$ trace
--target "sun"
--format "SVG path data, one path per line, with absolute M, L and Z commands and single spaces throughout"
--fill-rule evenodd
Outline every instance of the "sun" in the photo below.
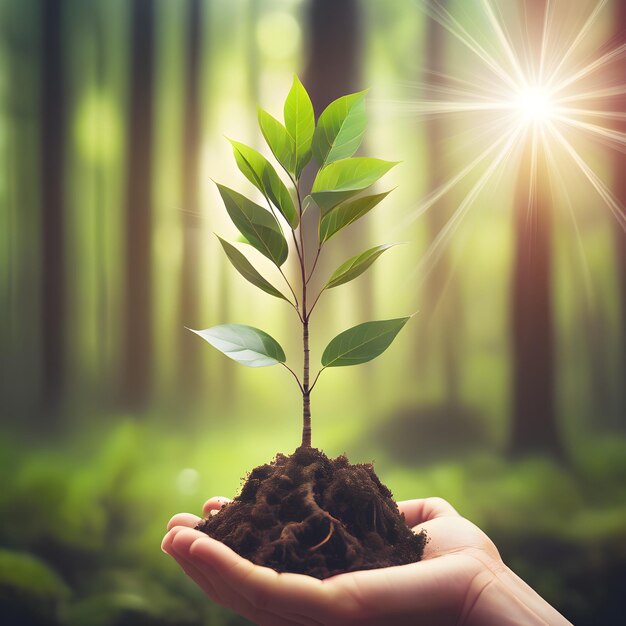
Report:
M 564 195 L 564 204 L 568 207 L 574 206 L 576 200 L 570 194 L 568 182 L 574 174 L 590 185 L 622 229 L 626 232 L 626 208 L 593 166 L 587 150 L 590 144 L 626 153 L 626 134 L 621 127 L 626 120 L 623 99 L 626 94 L 626 79 L 619 63 L 626 62 L 626 43 L 615 45 L 613 41 L 605 41 L 590 52 L 583 47 L 609 0 L 597 0 L 581 27 L 570 35 L 563 32 L 552 0 L 546 4 L 541 40 L 538 45 L 530 40 L 527 31 L 520 29 L 516 40 L 512 36 L 512 26 L 506 22 L 496 0 L 477 0 L 484 16 L 485 32 L 472 34 L 441 0 L 416 0 L 426 14 L 447 31 L 482 67 L 481 74 L 473 73 L 471 80 L 460 74 L 450 74 L 428 68 L 423 69 L 433 80 L 416 84 L 423 97 L 406 103 L 408 112 L 431 118 L 466 116 L 466 133 L 476 138 L 470 148 L 477 153 L 466 165 L 435 188 L 407 216 L 397 228 L 404 229 L 464 181 L 472 180 L 469 190 L 427 250 L 416 272 L 424 276 L 431 270 L 464 218 L 490 183 L 499 180 L 510 164 L 515 165 L 530 146 L 530 154 L 537 155 L 540 151 L 545 157 L 550 178 Z M 575 212 L 570 209 L 570 215 L 578 232 Z M 529 185 L 533 185 L 536 177 L 530 176 Z
M 552 119 L 556 112 L 556 107 L 549 91 L 545 88 L 541 86 L 533 86 L 521 91 L 513 101 L 513 106 L 520 114 L 525 121 L 529 123 L 543 123 Z

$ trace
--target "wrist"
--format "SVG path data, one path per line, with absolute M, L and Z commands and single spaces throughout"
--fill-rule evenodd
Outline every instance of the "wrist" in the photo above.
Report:
M 466 607 L 466 618 L 463 622 L 464 626 L 571 626 L 570 622 L 565 618 L 510 569 L 505 566 L 498 572 L 485 571 L 485 575 L 476 577 L 473 593 L 468 598 L 469 606 Z

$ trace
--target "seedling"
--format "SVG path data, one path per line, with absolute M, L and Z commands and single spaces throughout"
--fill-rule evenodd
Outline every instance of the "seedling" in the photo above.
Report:
M 389 192 L 367 195 L 367 190 L 397 163 L 366 157 L 354 157 L 365 131 L 365 91 L 345 96 L 330 104 L 315 123 L 312 101 L 296 76 L 284 106 L 284 125 L 263 110 L 258 111 L 259 124 L 268 146 L 290 182 L 291 191 L 267 159 L 252 148 L 231 140 L 236 163 L 246 178 L 264 195 L 267 209 L 224 185 L 217 185 L 227 211 L 246 243 L 275 264 L 286 286 L 280 289 L 269 281 L 235 245 L 218 238 L 229 260 L 245 279 L 268 294 L 285 301 L 293 308 L 302 328 L 303 366 L 301 377 L 287 363 L 284 350 L 274 338 L 256 327 L 238 324 L 226 324 L 195 332 L 230 358 L 251 368 L 281 364 L 295 379 L 302 395 L 303 409 L 302 443 L 291 456 L 278 453 L 271 463 L 259 466 L 250 471 L 237 498 L 196 527 L 255 563 L 283 572 L 288 571 L 324 578 L 342 572 L 412 563 L 421 559 L 426 538 L 424 533 L 414 534 L 405 523 L 390 492 L 377 477 L 371 464 L 352 465 L 344 455 L 332 460 L 311 444 L 311 394 L 322 372 L 329 368 L 360 364 L 372 360 L 386 350 L 410 317 L 366 322 L 341 332 L 326 345 L 315 377 L 310 376 L 309 328 L 312 315 L 325 292 L 359 277 L 391 244 L 375 246 L 341 264 L 317 292 L 312 292 L 313 279 L 321 253 L 331 238 L 375 207 Z M 318 166 L 310 194 L 303 198 L 302 171 L 313 157 Z M 306 253 L 306 241 L 313 250 L 312 233 L 303 232 L 312 219 L 303 220 L 304 212 L 316 209 L 318 221 L 315 254 Z M 283 270 L 291 247 L 298 260 L 299 282 L 292 284 Z
M 385 351 L 410 317 L 365 322 L 342 332 L 329 342 L 321 357 L 321 365 L 311 382 L 309 321 L 325 291 L 352 281 L 366 271 L 392 244 L 377 245 L 347 260 L 340 265 L 316 294 L 311 294 L 311 282 L 323 250 L 331 238 L 367 213 L 390 193 L 362 194 L 398 163 L 374 158 L 353 156 L 359 147 L 366 127 L 365 91 L 344 96 L 334 101 L 322 112 L 316 125 L 311 100 L 300 80 L 294 76 L 293 84 L 284 104 L 284 125 L 262 109 L 258 108 L 258 121 L 267 145 L 291 182 L 291 191 L 271 163 L 255 149 L 230 139 L 238 169 L 263 195 L 267 203 L 267 209 L 234 190 L 217 183 L 217 187 L 230 217 L 246 242 L 276 265 L 288 291 L 281 290 L 264 277 L 237 247 L 218 237 L 226 256 L 237 271 L 248 281 L 269 295 L 283 300 L 293 307 L 302 328 L 303 366 L 301 378 L 288 364 L 284 350 L 274 338 L 258 328 L 240 324 L 225 324 L 194 332 L 230 358 L 247 367 L 262 367 L 280 364 L 293 375 L 302 395 L 303 409 L 302 447 L 311 447 L 311 395 L 321 373 L 328 368 L 356 365 L 370 361 Z M 303 214 L 314 206 L 318 208 L 317 248 L 310 261 L 304 243 L 312 239 L 303 226 Z M 302 172 L 313 157 L 318 167 L 310 195 L 302 197 L 301 182 Z M 290 282 L 282 268 L 290 256 L 290 240 L 299 265 L 299 282 L 295 286 Z

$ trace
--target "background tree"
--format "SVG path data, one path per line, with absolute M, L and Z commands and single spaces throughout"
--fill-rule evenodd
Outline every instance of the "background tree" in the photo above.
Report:
M 462 301 L 458 279 L 452 274 L 450 255 L 443 249 L 436 264 L 424 278 L 423 293 L 420 303 L 420 317 L 418 327 L 418 350 L 420 354 L 418 372 L 423 376 L 434 363 L 442 362 L 443 398 L 446 404 L 455 405 L 459 404 L 460 368 L 459 350 L 462 338 Z M 428 172 L 427 191 L 431 192 L 444 183 L 446 176 L 443 141 L 447 134 L 446 121 L 440 117 L 431 117 L 425 125 L 426 144 L 423 151 L 428 155 Z M 426 53 L 423 67 L 428 69 L 427 83 L 435 95 L 445 84 L 447 31 L 434 22 L 426 29 L 425 46 Z M 427 231 L 427 240 L 432 243 L 451 216 L 450 203 L 444 198 L 432 209 L 426 212 L 423 222 Z M 437 3 L 444 11 L 447 7 L 447 0 L 442 0 Z
M 619 326 L 621 333 L 619 360 L 619 372 L 626 372 L 626 234 L 616 220 L 614 224 L 616 259 L 621 315 L 621 322 Z M 613 186 L 616 196 L 620 200 L 622 212 L 626 206 L 626 182 L 624 174 L 626 170 L 626 154 L 622 151 L 614 151 L 614 179 Z M 617 45 L 626 45 L 626 3 L 620 0 L 616 0 L 614 4 L 615 10 L 615 24 L 617 32 Z M 623 430 L 626 426 L 626 386 L 622 381 L 618 386 L 619 399 L 615 414 L 622 417 L 618 426 Z M 615 76 L 618 84 L 623 82 L 626 71 L 626 59 L 623 55 L 617 65 Z M 626 112 L 626 95 L 622 94 L 616 101 L 615 108 L 618 112 Z M 626 121 L 622 119 L 616 122 L 619 131 L 626 133 Z
M 152 345 L 152 269 L 151 257 L 152 211 L 151 183 L 152 179 L 153 123 L 154 23 L 155 4 L 150 0 L 133 0 L 130 6 L 131 14 L 130 35 L 131 39 L 129 88 L 128 171 L 126 194 L 126 267 L 124 355 L 122 384 L 124 403 L 128 408 L 139 410 L 146 407 L 150 392 L 153 354 Z
M 347 0 L 338 3 L 331 0 L 310 0 L 308 19 L 308 57 L 303 80 L 312 101 L 316 117 L 334 100 L 344 94 L 362 90 L 363 28 L 363 14 L 358 0 Z M 365 276 L 357 287 L 360 309 L 366 317 L 372 315 L 372 284 L 370 276 Z M 357 241 L 367 237 L 367 222 L 363 221 L 353 225 L 352 239 Z M 315 219 L 313 212 L 307 212 L 304 217 L 305 232 L 312 232 L 309 222 Z M 309 168 L 303 177 L 303 183 L 305 190 L 313 183 Z M 367 376 L 370 370 L 364 369 L 360 374 Z
M 200 230 L 199 176 L 201 125 L 201 68 L 203 4 L 201 0 L 188 0 L 186 7 L 186 22 L 184 66 L 184 94 L 181 172 L 182 188 L 182 220 L 183 242 L 179 315 L 179 327 L 198 325 L 199 292 L 198 287 L 200 264 L 198 258 Z M 199 388 L 202 370 L 199 364 L 200 353 L 195 342 L 186 332 L 180 339 L 179 388 L 184 397 L 193 397 Z
M 64 197 L 65 157 L 65 83 L 64 79 L 62 35 L 63 0 L 50 0 L 41 3 L 41 64 L 40 127 L 41 139 L 40 156 L 41 196 L 40 200 L 41 220 L 41 337 L 42 371 L 42 399 L 44 408 L 53 414 L 59 411 L 65 387 L 66 328 L 65 324 L 66 308 L 65 227 Z M 51 423 L 46 418 L 43 423 Z
M 555 341 L 552 305 L 552 197 L 543 148 L 540 141 L 537 142 L 537 153 L 533 155 L 532 128 L 528 129 L 522 156 L 514 202 L 513 234 L 514 242 L 511 313 L 512 351 L 512 423 L 509 440 L 509 448 L 512 453 L 545 452 L 562 457 L 555 407 Z M 547 0 L 526 0 L 524 9 L 529 40 L 533 51 L 540 51 Z

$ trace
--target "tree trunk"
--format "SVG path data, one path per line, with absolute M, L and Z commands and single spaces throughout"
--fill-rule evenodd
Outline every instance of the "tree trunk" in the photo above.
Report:
M 331 0 L 311 0 L 309 5 L 308 26 L 308 60 L 304 74 L 303 82 L 311 98 L 316 117 L 334 100 L 344 95 L 363 89 L 361 78 L 362 36 L 362 15 L 358 0 L 345 0 L 338 2 Z M 366 319 L 371 318 L 372 302 L 372 289 L 371 274 L 360 278 L 357 286 L 360 314 Z M 310 238 L 305 243 L 309 268 L 317 247 L 316 226 L 317 216 L 314 211 L 307 211 L 304 216 L 305 230 Z M 350 226 L 350 239 L 358 242 L 367 240 L 367 217 Z M 338 263 L 346 260 L 347 253 L 344 249 L 340 258 L 334 258 L 332 253 L 323 256 L 316 270 L 316 276 L 324 275 L 329 263 L 334 263 L 333 269 Z M 302 197 L 308 194 L 313 181 L 313 164 L 305 169 L 301 181 Z M 361 370 L 362 375 L 368 376 L 370 369 Z
M 133 0 L 131 4 L 130 95 L 129 124 L 129 143 L 126 200 L 126 272 L 124 361 L 122 383 L 124 403 L 129 410 L 141 410 L 146 408 L 150 395 L 153 353 L 152 344 L 152 282 L 151 259 L 152 207 L 151 190 L 152 170 L 153 74 L 154 0 Z
M 536 154 L 533 155 L 532 136 L 533 128 L 529 127 L 522 157 L 516 192 L 513 224 L 515 241 L 511 311 L 513 364 L 512 399 L 512 424 L 508 449 L 512 454 L 547 453 L 560 459 L 563 455 L 555 407 L 555 343 L 552 304 L 552 197 L 545 153 L 539 137 L 536 143 Z M 540 51 L 547 0 L 526 0 L 525 15 L 531 50 Z
M 54 414 L 58 412 L 64 395 L 65 383 L 66 330 L 65 325 L 66 302 L 65 249 L 64 181 L 65 171 L 64 148 L 65 114 L 62 21 L 63 5 L 62 0 L 47 0 L 42 3 L 41 44 L 41 190 L 41 227 L 42 245 L 41 268 L 41 330 L 42 352 L 42 399 L 45 411 Z
M 536 163 L 533 163 L 531 142 L 529 138 L 523 154 L 516 193 L 514 221 L 515 252 L 513 273 L 512 320 L 513 376 L 512 424 L 510 440 L 510 451 L 515 454 L 546 452 L 561 458 L 562 452 L 556 418 L 554 393 L 555 373 L 555 344 L 552 309 L 552 264 L 551 245 L 552 223 L 552 200 L 543 146 L 538 142 Z
M 626 427 L 626 385 L 623 381 L 626 377 L 626 233 L 616 220 L 614 229 L 615 237 L 615 247 L 617 270 L 619 285 L 619 305 L 621 309 L 621 322 L 620 327 L 621 335 L 618 368 L 619 375 L 617 379 L 619 397 L 615 413 L 619 422 L 615 425 L 622 430 Z M 626 153 L 615 150 L 614 165 L 614 189 L 616 196 L 621 204 L 622 214 L 626 205 L 626 178 L 624 174 L 626 170 Z M 615 1 L 617 38 L 616 45 L 626 45 L 626 3 L 622 0 Z M 626 61 L 623 56 L 617 66 L 615 75 L 619 84 L 623 84 L 626 73 Z M 619 112 L 626 112 L 626 96 L 622 95 L 615 103 L 615 110 Z M 626 123 L 623 119 L 617 122 L 617 130 L 626 133 Z
M 181 286 L 179 312 L 180 339 L 179 388 L 187 399 L 194 399 L 201 385 L 200 348 L 191 333 L 183 332 L 183 327 L 198 328 L 200 323 L 199 316 L 199 264 L 198 257 L 200 228 L 199 176 L 201 116 L 201 91 L 200 87 L 202 8 L 202 0 L 188 0 L 187 11 L 185 69 L 185 89 L 182 164 L 182 209 L 183 253 L 181 275 Z
M 459 404 L 460 374 L 459 349 L 461 344 L 462 318 L 462 300 L 458 281 L 450 275 L 452 271 L 449 255 L 444 251 L 433 268 L 425 278 L 423 296 L 420 306 L 420 322 L 418 328 L 419 373 L 424 376 L 430 363 L 438 363 L 442 358 L 443 391 L 445 404 L 455 405 Z M 446 176 L 442 143 L 445 133 L 445 120 L 441 117 L 433 117 L 426 123 L 426 147 L 429 168 L 428 191 L 433 191 L 443 183 Z M 432 72 L 429 76 L 429 83 L 434 87 L 444 86 L 446 31 L 437 24 L 428 28 L 426 38 L 426 67 Z M 425 214 L 425 220 L 428 240 L 433 242 L 452 215 L 445 199 Z M 448 0 L 442 0 L 439 4 L 445 9 Z

